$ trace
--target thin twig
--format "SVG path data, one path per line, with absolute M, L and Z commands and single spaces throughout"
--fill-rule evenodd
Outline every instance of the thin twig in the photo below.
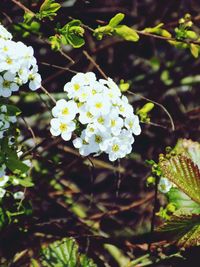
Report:
M 40 87 L 43 92 L 51 99 L 54 104 L 56 104 L 56 101 L 54 97 L 41 85 L 41 87 Z
M 54 64 L 52 64 L 45 62 L 39 62 L 40 64 L 54 68 L 68 71 L 72 73 L 77 74 L 78 72 L 74 70 L 69 69 L 71 68 L 59 66 Z
M 153 103 L 162 108 L 169 118 L 170 120 L 172 132 L 173 131 L 175 130 L 175 127 L 172 117 L 166 108 L 161 104 L 155 101 L 145 97 L 139 94 L 128 91 L 127 93 L 131 95 L 137 96 L 143 99 Z
M 25 11 L 25 12 L 30 13 L 35 16 L 35 13 L 22 4 L 20 1 L 14 0 L 10 0 L 17 5 L 19 7 Z
M 83 50 L 83 53 L 86 57 L 96 68 L 105 79 L 109 79 L 108 78 L 107 76 L 101 68 L 93 59 L 88 53 L 86 50 Z

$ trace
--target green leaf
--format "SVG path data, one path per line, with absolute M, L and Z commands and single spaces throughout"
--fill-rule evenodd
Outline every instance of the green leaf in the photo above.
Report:
M 65 238 L 63 239 L 52 243 L 47 247 L 42 249 L 41 253 L 42 261 L 43 266 L 50 267 L 78 267 L 76 266 L 85 267 L 98 267 L 94 264 L 93 260 L 89 259 L 83 254 L 79 254 L 78 250 L 78 246 L 76 242 L 73 238 Z
M 167 178 L 168 179 L 172 182 L 181 190 L 193 200 L 199 204 L 200 204 L 200 171 L 197 165 L 189 158 L 183 155 L 176 155 L 178 156 L 173 156 L 169 159 L 165 159 L 160 162 L 159 161 L 159 166 L 162 173 L 162 176 Z
M 8 114 L 10 116 L 16 116 L 20 114 L 21 114 L 21 110 L 17 107 L 12 105 L 6 105 Z
M 70 34 L 67 39 L 70 45 L 71 45 L 75 48 L 79 48 L 85 44 L 85 43 L 84 39 L 74 34 Z
M 171 217 L 169 221 L 168 221 L 158 229 L 158 231 L 167 233 L 167 238 L 174 240 L 176 240 L 177 245 L 186 248 L 192 246 L 199 246 L 200 244 L 200 215 L 192 214 L 188 214 L 183 211 L 176 211 Z
M 115 27 L 124 19 L 125 15 L 123 13 L 119 13 L 117 14 L 110 20 L 108 26 L 109 24 L 109 26 L 114 28 Z
M 61 34 L 61 39 L 62 44 L 69 44 L 73 46 L 75 48 L 79 48 L 85 44 L 84 38 L 83 37 L 84 33 L 84 29 L 81 26 L 82 22 L 79 20 L 74 20 L 68 23 L 64 26 L 59 31 Z
M 9 157 L 6 163 L 6 166 L 13 172 L 17 171 L 17 170 L 22 172 L 23 173 L 28 171 L 29 169 L 30 168 L 18 159 L 13 157 Z
M 185 210 L 188 212 L 197 213 L 195 214 L 200 214 L 200 205 L 195 202 L 184 193 L 177 188 L 173 188 L 175 187 L 171 188 L 169 192 L 168 191 L 167 196 L 168 198 L 170 203 L 173 203 L 176 207 L 176 209 L 180 209 L 184 207 L 184 211 Z
M 51 36 L 50 38 L 49 36 L 49 40 L 51 44 L 51 49 L 57 51 L 61 48 L 61 41 L 60 37 L 55 36 Z
M 62 6 L 58 3 L 55 3 L 55 0 L 45 0 L 41 6 L 39 11 L 40 12 L 36 14 L 36 16 L 38 19 L 42 19 L 46 17 L 48 17 L 51 21 L 53 18 L 53 17 L 57 15 L 56 11 L 58 11 L 61 7 Z
M 125 25 L 118 25 L 120 26 L 116 26 L 114 29 L 115 34 L 124 39 L 128 41 L 137 42 L 139 40 L 139 36 L 134 29 L 131 28 Z
M 165 24 L 161 23 L 156 26 L 154 27 L 145 28 L 143 31 L 147 33 L 151 33 L 159 35 L 167 38 L 171 38 L 171 33 L 170 33 L 166 30 L 161 27 Z
M 190 50 L 192 55 L 196 58 L 198 58 L 199 54 L 199 45 L 194 44 L 190 44 Z

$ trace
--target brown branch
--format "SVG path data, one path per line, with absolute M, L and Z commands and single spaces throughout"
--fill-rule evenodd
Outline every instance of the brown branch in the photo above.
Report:
M 25 11 L 25 12 L 30 13 L 35 16 L 35 13 L 33 12 L 25 6 L 19 1 L 15 0 L 10 0 L 17 5 L 19 7 Z
M 94 220 L 98 220 L 105 216 L 110 216 L 115 215 L 121 212 L 129 211 L 129 210 L 140 206 L 151 200 L 154 196 L 154 192 L 150 193 L 149 193 L 146 198 L 142 198 L 141 200 L 135 201 L 129 205 L 124 206 L 117 209 L 112 210 L 107 212 L 96 214 L 90 217 L 89 219 Z
M 51 99 L 54 104 L 56 104 L 56 101 L 54 97 L 41 85 L 41 87 L 40 87 L 43 92 Z
M 96 68 L 105 79 L 109 79 L 108 78 L 107 76 L 101 68 L 94 60 L 88 53 L 86 50 L 83 50 L 83 53 L 86 57 Z
M 153 103 L 162 108 L 169 118 L 170 120 L 172 132 L 173 131 L 175 130 L 175 127 L 172 117 L 166 108 L 161 104 L 155 101 L 145 97 L 139 94 L 128 91 L 127 93 L 131 95 L 137 96 L 143 99 Z

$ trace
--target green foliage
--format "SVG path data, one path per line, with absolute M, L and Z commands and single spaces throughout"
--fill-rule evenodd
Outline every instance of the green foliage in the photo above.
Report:
M 159 230 L 163 232 L 167 232 L 174 240 L 177 240 L 177 245 L 185 247 L 200 245 L 200 172 L 199 168 L 200 162 L 200 145 L 199 143 L 184 139 L 180 139 L 174 149 L 167 149 L 168 153 L 165 158 L 164 155 L 160 156 L 159 166 L 162 173 L 162 176 L 168 179 L 177 186 L 171 188 L 167 195 L 170 204 L 174 205 L 173 215 L 169 216 L 166 209 L 160 209 L 159 215 L 165 219 L 168 220 Z
M 20 32 L 23 38 L 29 37 L 31 33 L 35 34 L 39 34 L 39 31 L 41 26 L 40 22 L 35 20 L 35 15 L 31 13 L 25 12 L 24 15 L 24 21 L 13 25 L 15 31 Z
M 84 254 L 79 253 L 78 250 L 78 245 L 74 239 L 72 238 L 65 238 L 63 239 L 52 243 L 47 247 L 43 248 L 41 252 L 41 257 L 42 265 L 48 267 L 66 267 L 64 266 L 73 267 L 96 267 L 96 264 Z M 32 263 L 32 267 L 34 266 Z
M 94 35 L 98 40 L 102 40 L 103 37 L 107 35 L 114 35 L 118 36 L 127 41 L 137 42 L 139 40 L 139 36 L 135 30 L 125 25 L 119 25 L 120 23 L 124 18 L 124 14 L 120 13 L 118 13 L 109 21 L 108 25 L 104 26 L 100 26 L 94 30 Z
M 68 23 L 61 28 L 58 29 L 58 34 L 54 35 L 56 36 L 51 36 L 49 39 L 53 50 L 59 50 L 61 47 L 61 45 L 65 45 L 69 44 L 70 45 L 74 48 L 79 48 L 85 44 L 84 37 L 83 39 L 84 31 L 84 30 L 82 26 L 81 27 L 82 22 L 79 20 L 72 20 L 72 21 Z
M 153 109 L 155 105 L 153 104 L 155 103 L 149 102 L 147 103 L 143 106 L 143 107 L 138 110 L 137 109 L 137 113 L 136 111 L 137 115 L 139 115 L 141 121 L 145 123 L 146 123 L 150 122 L 150 118 L 149 114 Z
M 50 18 L 48 19 L 53 20 L 53 18 L 58 14 L 56 13 L 61 7 L 62 6 L 58 3 L 54 1 L 56 0 L 45 0 L 41 6 L 39 11 L 40 12 L 36 14 L 36 18 L 40 19 L 40 20 L 44 18 Z
M 196 246 L 200 245 L 200 215 L 192 214 L 181 211 L 177 211 L 171 216 L 170 220 L 166 222 L 163 226 L 159 228 L 159 231 L 167 233 L 167 236 L 171 237 L 174 240 L 178 240 L 176 245 L 186 248 L 192 246 Z
M 160 162 L 159 165 L 162 172 L 162 175 L 168 179 L 172 182 L 194 201 L 200 204 L 200 171 L 197 165 L 189 158 L 183 155 L 176 155 L 168 159 L 166 159 Z
M 143 32 L 150 33 L 162 36 L 167 38 L 171 38 L 172 36 L 170 32 L 169 32 L 165 29 L 163 29 L 163 25 L 165 24 L 161 23 L 156 26 L 154 27 L 149 27 L 144 29 Z
M 176 209 L 182 209 L 184 206 L 184 210 L 188 211 L 186 212 L 191 212 L 200 214 L 200 205 L 194 201 L 184 193 L 177 188 L 173 188 L 175 187 L 171 188 L 169 192 L 168 191 L 167 196 L 168 198 L 170 203 L 173 203 L 176 207 Z

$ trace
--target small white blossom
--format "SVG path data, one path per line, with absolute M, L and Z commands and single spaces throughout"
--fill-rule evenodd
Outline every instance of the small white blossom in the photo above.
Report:
M 51 120 L 51 130 L 50 128 L 51 133 L 53 136 L 57 136 L 61 135 L 62 138 L 66 141 L 70 140 L 72 135 L 72 133 L 75 129 L 75 123 L 72 121 L 70 121 L 68 122 L 60 118 L 55 118 Z
M 5 175 L 1 177 L 0 178 L 0 187 L 4 187 L 5 185 L 9 180 L 9 176 Z
M 161 178 L 158 185 L 158 190 L 163 193 L 168 193 L 173 185 L 167 178 L 163 177 L 161 177 Z
M 52 109 L 52 113 L 54 117 L 59 117 L 65 119 L 66 121 L 70 121 L 73 120 L 78 112 L 78 108 L 76 103 L 73 100 L 67 101 L 63 99 L 59 100 L 58 100 L 55 107 Z
M 16 192 L 13 194 L 14 199 L 19 200 L 23 200 L 24 198 L 24 192 L 20 191 Z

